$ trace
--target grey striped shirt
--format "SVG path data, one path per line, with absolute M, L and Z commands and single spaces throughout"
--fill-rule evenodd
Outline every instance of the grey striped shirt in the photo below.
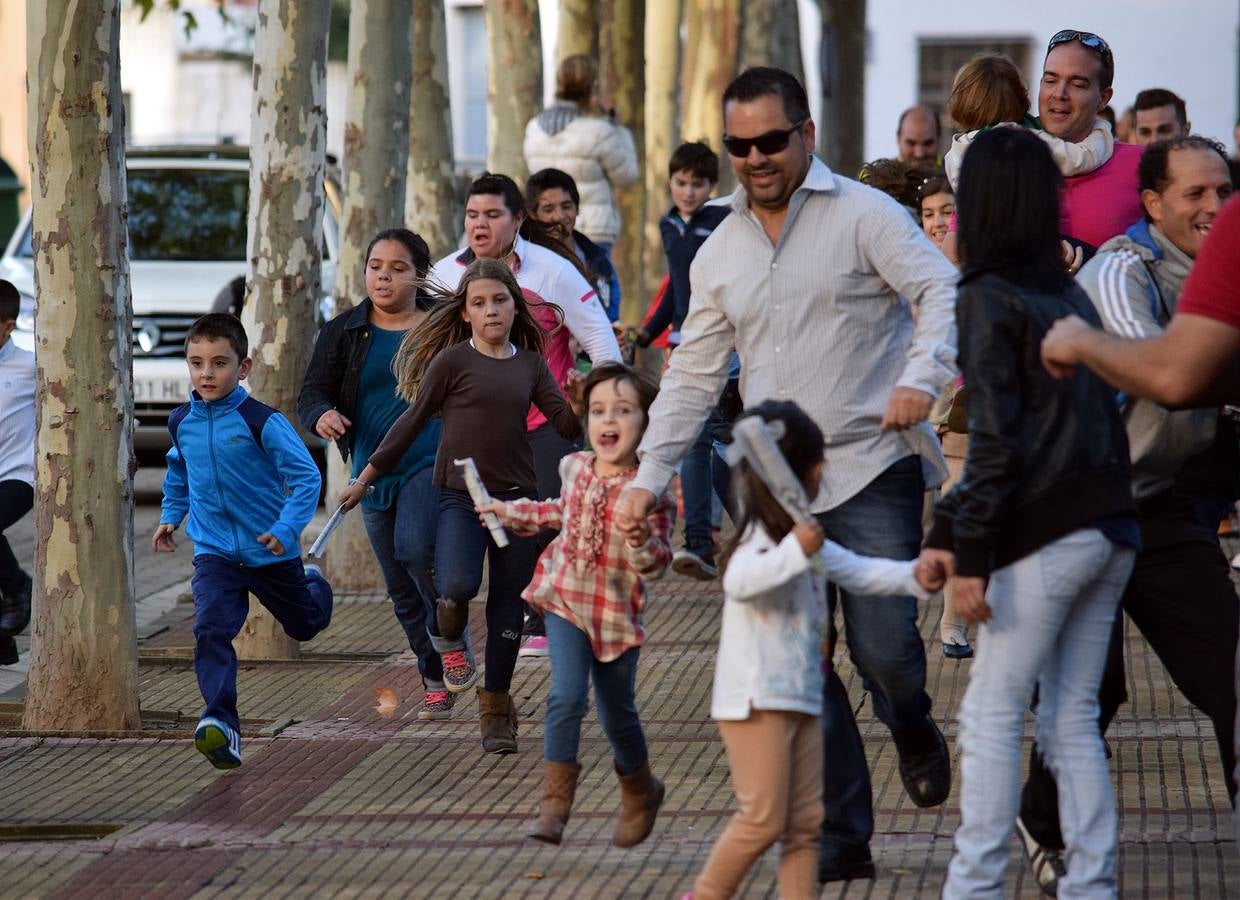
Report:
M 928 488 L 940 484 L 947 473 L 939 442 L 926 422 L 902 432 L 880 432 L 880 422 L 895 386 L 918 388 L 935 398 L 956 373 L 955 284 L 959 275 L 900 205 L 880 191 L 835 175 L 815 156 L 804 182 L 793 195 L 777 246 L 772 246 L 741 187 L 732 195 L 733 211 L 700 249 L 691 267 L 692 297 L 679 348 L 673 353 L 639 451 L 641 467 L 633 484 L 659 494 L 669 482 L 723 388 L 731 348 L 735 346 L 742 361 L 741 391 L 747 406 L 769 399 L 794 399 L 824 429 L 827 461 L 815 513 L 834 508 L 854 496 L 897 460 L 909 455 L 920 455 Z M 920 307 L 916 335 L 910 303 Z

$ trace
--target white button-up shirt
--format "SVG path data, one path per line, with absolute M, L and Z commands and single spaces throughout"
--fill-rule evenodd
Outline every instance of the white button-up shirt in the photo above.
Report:
M 671 478 L 725 384 L 730 350 L 735 346 L 742 363 L 740 389 L 747 407 L 769 399 L 797 401 L 823 429 L 826 443 L 826 465 L 814 512 L 829 510 L 853 497 L 896 461 L 911 454 L 922 457 L 927 488 L 941 483 L 947 472 L 939 443 L 927 422 L 903 431 L 880 431 L 880 423 L 894 387 L 905 386 L 936 396 L 956 373 L 955 299 L 957 272 L 898 203 L 875 189 L 835 175 L 815 156 L 804 181 L 792 196 L 778 244 L 772 245 L 741 187 L 732 196 L 733 210 L 700 249 L 691 267 L 691 307 L 682 329 L 682 343 L 673 354 L 639 451 L 642 465 L 634 484 L 658 495 Z M 915 334 L 911 305 L 921 308 Z
M 35 427 L 36 423 L 35 398 L 35 354 L 15 346 L 10 339 L 0 349 L 0 481 L 17 480 L 34 486 Z

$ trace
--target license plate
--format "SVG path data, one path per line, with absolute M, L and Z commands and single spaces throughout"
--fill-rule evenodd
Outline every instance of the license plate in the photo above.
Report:
M 190 386 L 188 379 L 171 378 L 134 378 L 134 403 L 183 403 L 189 398 Z

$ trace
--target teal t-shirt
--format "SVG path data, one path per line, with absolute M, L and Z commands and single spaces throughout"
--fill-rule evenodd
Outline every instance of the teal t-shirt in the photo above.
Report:
M 395 376 L 390 365 L 407 331 L 381 329 L 372 325 L 369 351 L 360 374 L 356 407 L 353 419 L 354 436 L 352 476 L 357 477 L 394 422 L 409 406 L 397 393 Z M 433 418 L 422 430 L 396 466 L 375 481 L 374 491 L 362 498 L 362 506 L 375 509 L 389 509 L 405 482 L 420 471 L 433 465 L 440 439 L 441 421 Z

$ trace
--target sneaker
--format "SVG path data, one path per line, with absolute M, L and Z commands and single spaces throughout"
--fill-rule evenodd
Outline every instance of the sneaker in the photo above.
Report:
M 1028 830 L 1019 816 L 1016 821 L 1016 830 L 1030 863 L 1031 868 L 1040 889 L 1044 895 L 1054 898 L 1057 894 L 1058 880 L 1067 874 L 1061 851 L 1040 845 Z
M 456 650 L 442 653 L 441 658 L 444 671 L 444 681 L 446 689 L 453 693 L 459 693 L 471 690 L 477 678 L 477 672 L 474 662 L 466 650 Z
M 445 690 L 426 692 L 422 706 L 418 714 L 417 718 L 424 721 L 443 720 L 449 719 L 455 702 L 455 695 Z
M 549 655 L 548 644 L 548 640 L 546 635 L 531 635 L 524 640 L 518 652 L 518 657 L 545 657 Z
M 194 736 L 195 747 L 201 753 L 218 769 L 231 769 L 241 766 L 240 737 L 239 732 L 224 722 L 214 717 L 204 717 L 197 725 Z
M 715 579 L 718 575 L 718 570 L 712 553 L 709 548 L 691 548 L 687 546 L 675 552 L 672 563 L 672 567 L 677 573 L 688 576 L 697 580 L 706 581 Z

